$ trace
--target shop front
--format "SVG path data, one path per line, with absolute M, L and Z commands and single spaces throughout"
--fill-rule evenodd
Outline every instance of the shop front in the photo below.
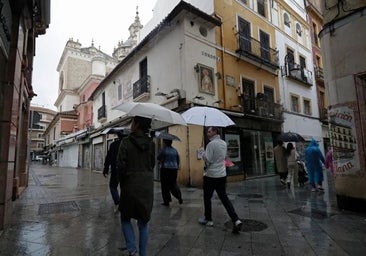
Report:
M 242 175 L 243 173 L 247 177 L 254 177 L 270 175 L 274 175 L 275 173 L 273 149 L 276 143 L 275 139 L 281 131 L 281 122 L 274 120 L 256 120 L 244 117 L 231 117 L 237 126 L 233 127 L 229 127 L 224 130 L 224 138 L 228 146 L 228 157 L 235 165 L 227 169 L 228 176 Z

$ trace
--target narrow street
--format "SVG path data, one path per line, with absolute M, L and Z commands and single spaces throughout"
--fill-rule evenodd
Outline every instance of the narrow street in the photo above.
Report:
M 161 205 L 160 183 L 156 183 L 154 208 L 150 226 L 149 255 L 280 255 L 364 255 L 366 248 L 366 215 L 339 210 L 336 206 L 334 192 L 327 184 L 324 192 L 311 192 L 308 186 L 287 190 L 280 185 L 278 175 L 228 184 L 228 194 L 244 224 L 241 235 L 232 235 L 230 221 L 216 194 L 213 199 L 213 215 L 214 227 L 205 227 L 198 224 L 197 219 L 203 215 L 203 199 L 202 190 L 197 188 L 182 188 L 184 204 L 180 205 L 174 199 L 169 208 Z M 124 244 L 120 229 L 119 215 L 113 214 L 113 204 L 108 188 L 108 181 L 101 173 L 84 170 L 52 167 L 38 163 L 30 165 L 29 186 L 19 200 L 15 201 L 10 228 L 6 229 L 0 237 L 0 255 L 122 255 Z

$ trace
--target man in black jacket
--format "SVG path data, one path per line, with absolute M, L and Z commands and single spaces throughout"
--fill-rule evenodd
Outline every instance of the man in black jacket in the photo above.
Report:
M 104 164 L 104 169 L 103 174 L 106 178 L 109 172 L 109 167 L 111 167 L 111 172 L 109 184 L 110 192 L 115 205 L 114 212 L 117 213 L 118 211 L 118 206 L 120 198 L 119 195 L 118 188 L 119 182 L 118 173 L 116 169 L 116 161 L 120 144 L 122 140 L 123 136 L 123 132 L 118 132 L 117 135 L 118 135 L 118 139 L 116 141 L 112 142 L 107 153 Z

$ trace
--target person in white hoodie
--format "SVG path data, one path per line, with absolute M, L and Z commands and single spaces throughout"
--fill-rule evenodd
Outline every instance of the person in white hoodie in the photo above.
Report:
M 226 190 L 226 172 L 225 159 L 227 152 L 227 145 L 225 141 L 220 138 L 218 127 L 208 127 L 207 131 L 207 135 L 210 141 L 207 145 L 203 157 L 205 164 L 205 170 L 203 180 L 204 206 L 204 217 L 199 219 L 199 223 L 203 225 L 213 227 L 212 214 L 212 210 L 211 199 L 215 190 L 220 200 L 224 206 L 233 223 L 233 233 L 238 234 L 242 227 L 242 223 L 227 195 Z

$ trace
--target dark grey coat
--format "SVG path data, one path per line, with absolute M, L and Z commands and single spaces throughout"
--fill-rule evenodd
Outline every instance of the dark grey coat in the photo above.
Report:
M 119 175 L 121 192 L 119 207 L 123 219 L 133 218 L 147 222 L 150 220 L 153 203 L 154 190 L 153 173 L 153 169 L 155 165 L 155 145 L 151 138 L 141 132 L 133 132 L 128 137 L 123 139 L 120 145 L 117 160 L 117 170 Z

